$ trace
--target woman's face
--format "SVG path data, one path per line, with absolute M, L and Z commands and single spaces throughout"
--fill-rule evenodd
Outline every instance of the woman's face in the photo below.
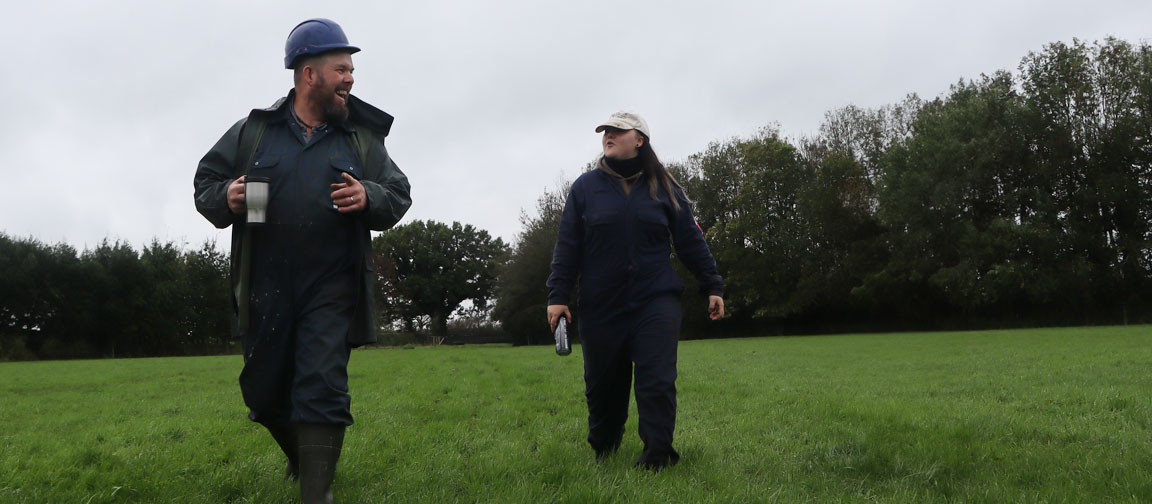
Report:
M 609 127 L 604 129 L 602 141 L 604 156 L 609 159 L 620 160 L 633 158 L 638 155 L 640 147 L 644 140 L 640 133 L 636 129 L 624 130 Z

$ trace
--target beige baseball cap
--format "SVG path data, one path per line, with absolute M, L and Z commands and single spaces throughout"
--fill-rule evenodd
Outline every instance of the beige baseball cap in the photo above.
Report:
M 650 138 L 651 136 L 649 128 L 645 120 L 637 114 L 627 111 L 620 111 L 611 115 L 608 120 L 596 127 L 595 132 L 599 133 L 609 127 L 625 130 L 635 129 L 644 134 L 644 136 Z

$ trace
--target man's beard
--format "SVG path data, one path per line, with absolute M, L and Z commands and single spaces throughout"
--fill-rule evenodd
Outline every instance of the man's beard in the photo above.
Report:
M 320 78 L 317 86 L 311 89 L 312 101 L 320 106 L 321 117 L 325 123 L 333 125 L 342 123 L 348 118 L 349 112 L 346 103 L 341 103 L 337 98 L 335 93 L 336 89 L 334 86 L 329 86 L 327 82 L 322 78 Z

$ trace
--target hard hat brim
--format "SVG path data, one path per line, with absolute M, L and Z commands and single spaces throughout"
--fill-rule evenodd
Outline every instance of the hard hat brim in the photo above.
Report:
M 293 69 L 296 63 L 301 57 L 310 56 L 315 56 L 331 52 L 341 51 L 353 54 L 362 50 L 357 47 L 345 44 L 328 44 L 330 45 L 313 46 L 309 46 L 302 48 L 287 61 L 285 68 L 289 69 Z

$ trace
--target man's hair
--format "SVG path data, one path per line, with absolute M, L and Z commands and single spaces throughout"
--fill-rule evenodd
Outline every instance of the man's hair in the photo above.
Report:
M 294 86 L 298 86 L 303 78 L 303 70 L 305 66 L 312 66 L 313 68 L 317 68 L 321 66 L 323 62 L 331 52 L 314 55 L 310 55 L 300 56 L 294 63 Z

